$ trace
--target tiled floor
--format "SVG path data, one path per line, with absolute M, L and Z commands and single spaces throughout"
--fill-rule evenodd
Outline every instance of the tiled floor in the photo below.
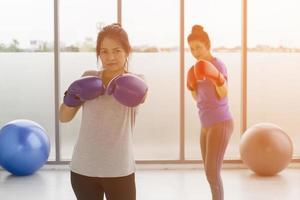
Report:
M 210 190 L 205 178 L 203 170 L 199 169 L 168 169 L 170 170 L 144 169 L 142 168 L 137 170 L 136 174 L 137 194 L 137 200 L 210 200 Z M 250 171 L 246 169 L 223 169 L 222 174 L 224 184 L 225 196 L 226 200 L 300 200 L 300 168 L 287 168 L 278 175 L 271 177 L 260 177 L 255 175 Z M 63 169 L 51 169 L 43 168 L 33 175 L 25 177 L 16 177 L 11 175 L 5 171 L 0 170 L 0 200 L 74 200 L 75 198 L 69 180 L 69 172 L 67 168 Z

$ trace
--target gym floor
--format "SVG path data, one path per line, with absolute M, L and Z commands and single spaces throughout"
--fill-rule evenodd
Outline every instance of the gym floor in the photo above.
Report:
M 138 166 L 136 174 L 137 200 L 211 200 L 209 185 L 206 181 L 203 169 L 195 167 L 189 168 L 190 167 L 180 168 L 172 167 L 168 169 L 162 164 L 159 170 L 148 166 L 144 167 Z M 222 173 L 225 195 L 225 200 L 295 200 L 300 199 L 300 192 L 299 188 L 300 182 L 300 170 L 299 166 L 290 166 L 277 175 L 269 177 L 261 177 L 256 175 L 249 170 L 244 168 L 239 168 L 227 167 L 222 169 Z M 75 198 L 70 184 L 68 166 L 50 166 L 45 165 L 42 169 L 30 176 L 20 177 L 13 176 L 4 170 L 0 170 L 0 200 L 6 200 L 75 200 Z

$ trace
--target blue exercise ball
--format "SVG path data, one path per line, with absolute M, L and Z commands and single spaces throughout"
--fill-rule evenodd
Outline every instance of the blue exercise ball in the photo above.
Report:
M 6 123 L 0 130 L 0 165 L 6 170 L 13 174 L 18 176 L 22 176 L 29 175 L 35 173 L 38 169 L 42 167 L 48 159 L 50 151 L 50 142 L 45 130 L 42 126 L 35 122 L 30 120 L 23 119 L 19 119 Z

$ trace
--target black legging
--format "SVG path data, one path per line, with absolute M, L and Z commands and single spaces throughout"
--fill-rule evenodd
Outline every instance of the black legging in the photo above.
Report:
M 105 194 L 106 200 L 135 200 L 136 198 L 135 177 L 134 173 L 130 175 L 122 177 L 106 177 L 102 178 L 98 177 L 90 177 L 78 174 L 71 171 L 71 181 L 72 187 L 77 198 L 77 200 L 103 200 Z

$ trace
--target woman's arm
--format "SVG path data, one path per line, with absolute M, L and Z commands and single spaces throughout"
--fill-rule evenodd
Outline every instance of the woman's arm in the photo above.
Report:
M 220 85 L 215 85 L 216 91 L 219 97 L 222 98 L 227 96 L 228 91 L 226 82 L 224 82 L 223 85 L 219 86 Z
M 226 96 L 227 96 L 228 90 L 227 86 L 226 79 L 223 75 L 223 74 L 219 72 L 219 76 L 218 80 L 212 80 L 213 84 L 214 83 L 216 91 L 219 97 L 222 98 Z
M 72 120 L 81 106 L 73 107 L 66 106 L 64 103 L 62 103 L 59 110 L 59 118 L 60 122 L 68 122 Z

